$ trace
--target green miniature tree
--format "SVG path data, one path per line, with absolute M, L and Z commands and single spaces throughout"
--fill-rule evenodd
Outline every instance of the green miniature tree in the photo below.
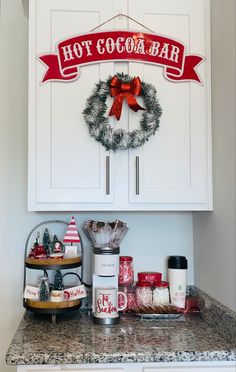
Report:
M 49 300 L 49 291 L 47 286 L 44 280 L 43 279 L 40 285 L 39 294 L 39 300 L 43 302 L 45 302 Z
M 58 241 L 58 239 L 57 235 L 54 235 L 52 240 L 50 244 L 49 245 L 49 251 L 50 253 L 54 253 L 54 246 L 56 241 Z
M 60 269 L 56 270 L 54 278 L 54 290 L 63 290 L 64 288 L 63 280 L 62 275 L 60 270 L 58 270 Z
M 53 240 L 53 242 L 58 241 L 58 239 L 57 235 L 54 235 Z
M 33 244 L 34 248 L 37 248 L 39 246 L 39 242 L 40 234 L 38 231 L 37 234 L 34 245 Z
M 37 237 L 34 244 L 34 246 L 35 248 L 39 246 L 38 239 Z
M 49 247 L 51 243 L 50 235 L 48 229 L 46 228 L 44 232 L 43 239 L 43 245 L 46 251 L 47 256 L 49 256 L 50 252 Z

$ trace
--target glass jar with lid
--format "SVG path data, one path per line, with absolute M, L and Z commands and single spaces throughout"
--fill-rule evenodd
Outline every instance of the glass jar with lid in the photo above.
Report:
M 154 282 L 153 287 L 153 305 L 157 306 L 162 305 L 168 305 L 170 301 L 169 300 L 169 283 L 165 281 L 160 281 L 158 282 Z
M 151 306 L 152 304 L 152 285 L 150 282 L 146 282 L 138 281 L 136 284 L 136 302 L 138 307 L 145 306 Z
M 134 278 L 133 261 L 133 257 L 129 256 L 120 256 L 119 274 L 118 278 L 118 282 L 119 286 L 132 286 L 134 282 Z
M 162 273 L 158 272 L 140 272 L 136 275 L 138 276 L 138 281 L 142 281 L 149 282 L 153 285 L 154 282 L 161 281 L 162 277 Z

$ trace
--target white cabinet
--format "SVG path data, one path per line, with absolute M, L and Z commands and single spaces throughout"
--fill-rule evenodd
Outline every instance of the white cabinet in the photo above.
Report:
M 103 147 L 96 142 L 90 137 L 82 115 L 86 99 L 90 95 L 95 83 L 113 73 L 113 63 L 87 66 L 78 80 L 71 83 L 56 83 L 40 84 L 46 68 L 35 58 L 44 52 L 53 51 L 55 44 L 66 36 L 84 32 L 91 29 L 114 14 L 114 1 L 101 0 L 98 5 L 92 0 L 71 0 L 67 1 L 57 0 L 41 0 L 30 2 L 29 29 L 30 29 L 29 62 L 29 209 L 62 210 L 71 210 L 78 205 L 83 209 L 83 205 L 94 203 L 113 203 L 113 183 L 108 181 L 113 180 L 113 167 L 112 154 L 107 154 Z
M 151 81 L 157 89 L 163 111 L 158 133 L 150 140 L 148 144 L 129 153 L 129 202 L 135 204 L 158 205 L 160 209 L 207 209 L 211 207 L 210 153 L 211 149 L 210 140 L 210 86 L 209 39 L 208 20 L 206 16 L 208 10 L 206 1 L 182 0 L 178 1 L 170 0 L 140 1 L 139 6 L 135 6 L 137 0 L 129 0 L 129 14 L 133 19 L 137 19 L 153 30 L 164 35 L 172 35 L 174 39 L 181 40 L 187 45 L 187 51 L 192 54 L 196 53 L 207 57 L 207 61 L 198 67 L 204 86 L 193 83 L 171 83 L 162 77 L 163 71 L 150 64 L 130 63 L 129 71 L 131 75 L 138 74 L 145 81 Z M 137 116 L 130 112 L 130 130 L 135 126 Z M 135 192 L 136 188 L 134 182 L 137 178 L 134 172 L 138 172 L 139 192 Z M 135 27 L 134 22 L 130 22 L 130 29 Z
M 194 367 L 188 366 L 182 366 L 184 367 L 178 366 L 173 368 L 173 367 L 148 368 L 144 368 L 142 372 L 190 372 L 188 371 L 195 372 L 233 372 L 235 371 L 235 367 L 233 366 L 229 366 L 225 365 L 224 367 L 215 365 L 209 366 L 210 365 L 205 366 L 201 365 L 203 366 L 196 366 L 198 367 L 192 366 Z
M 37 365 L 31 366 L 17 366 L 17 372 L 235 372 L 235 362 L 182 362 L 180 363 L 127 363 L 109 364 L 109 366 L 105 364 L 97 364 L 99 365 L 91 364 L 71 365 L 51 366 L 41 366 Z
M 29 18 L 29 151 L 28 210 L 189 210 L 208 210 L 212 209 L 210 97 L 210 77 L 209 0 L 204 0 L 148 0 L 144 2 L 140 0 L 102 0 L 98 2 L 91 0 L 31 0 Z M 111 62 L 91 64 L 81 67 L 79 79 L 72 82 L 50 82 L 42 85 L 41 81 L 46 67 L 35 58 L 43 53 L 54 52 L 56 43 L 70 36 L 85 33 L 119 13 L 127 14 L 157 33 L 169 36 L 186 44 L 188 53 L 199 54 L 207 58 L 197 69 L 203 81 L 203 86 L 190 82 L 174 83 L 164 78 L 162 68 L 149 64 L 129 62 Z M 104 80 L 118 72 L 124 72 L 132 76 L 138 76 L 146 82 L 156 86 L 160 103 L 163 110 L 159 131 L 143 146 L 136 150 L 117 152 L 106 152 L 104 147 L 90 137 L 82 112 L 89 97 L 99 79 Z M 120 122 L 112 124 L 116 129 L 120 127 L 128 131 L 138 128 L 141 112 L 134 113 L 124 105 Z M 119 17 L 102 26 L 101 30 L 120 29 L 140 30 L 142 27 L 124 17 Z M 113 101 L 109 98 L 109 106 Z
M 41 372 L 63 372 L 61 371 L 70 372 L 124 372 L 124 368 L 103 368 L 105 367 L 98 368 L 94 368 L 88 367 L 90 368 L 83 367 L 79 367 L 75 365 L 74 367 L 72 366 L 67 366 L 55 367 L 51 366 L 44 368 L 36 366 L 30 367 L 18 367 L 18 368 L 17 372 L 36 372 L 34 371 Z

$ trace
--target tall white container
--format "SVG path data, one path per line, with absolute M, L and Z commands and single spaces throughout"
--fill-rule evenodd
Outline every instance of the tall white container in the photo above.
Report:
M 185 308 L 186 298 L 187 275 L 187 268 L 188 266 L 186 257 L 182 256 L 170 256 L 168 259 L 168 277 L 170 294 L 170 298 L 171 304 L 181 308 Z

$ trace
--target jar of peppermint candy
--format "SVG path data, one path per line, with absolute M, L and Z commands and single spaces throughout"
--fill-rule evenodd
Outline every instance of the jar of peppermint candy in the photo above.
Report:
M 136 302 L 138 307 L 145 306 L 151 306 L 152 304 L 152 285 L 150 282 L 146 282 L 138 281 L 136 284 Z
M 133 261 L 133 257 L 129 256 L 120 256 L 119 260 L 120 260 L 119 268 L 119 272 L 118 281 L 119 286 L 132 286 L 134 282 L 134 276 Z

